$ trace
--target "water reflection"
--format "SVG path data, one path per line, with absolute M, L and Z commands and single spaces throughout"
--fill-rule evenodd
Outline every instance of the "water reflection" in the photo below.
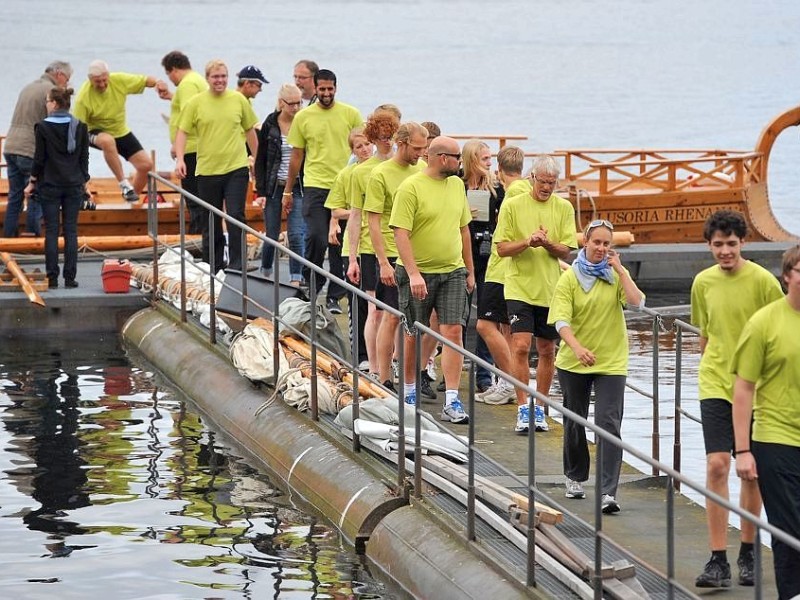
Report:
M 0 577 L 4 597 L 88 598 L 110 590 L 119 598 L 249 598 L 253 597 L 342 598 L 386 598 L 402 596 L 373 579 L 363 561 L 346 546 L 335 528 L 298 509 L 280 489 L 241 458 L 205 424 L 192 408 L 155 384 L 155 376 L 127 362 L 114 337 L 89 339 L 17 339 L 3 345 L 16 351 L 0 360 L 0 560 L 5 567 Z

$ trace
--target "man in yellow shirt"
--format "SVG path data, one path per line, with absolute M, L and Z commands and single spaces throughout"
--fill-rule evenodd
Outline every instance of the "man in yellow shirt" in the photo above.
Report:
M 90 145 L 102 151 L 106 162 L 119 183 L 124 200 L 135 203 L 146 186 L 148 173 L 153 169 L 152 160 L 130 129 L 126 121 L 126 101 L 128 95 L 142 93 L 146 87 L 155 88 L 160 97 L 168 92 L 167 84 L 152 76 L 115 72 L 110 74 L 108 64 L 101 60 L 95 60 L 89 65 L 88 79 L 79 90 L 73 109 L 74 116 L 88 125 L 90 136 Z M 120 156 L 130 162 L 136 170 L 132 183 L 128 181 L 124 174 Z
M 786 296 L 757 311 L 746 324 L 731 362 L 731 370 L 736 376 L 733 395 L 733 421 L 735 436 L 736 471 L 743 482 L 758 483 L 769 523 L 796 538 L 800 537 L 800 407 L 800 277 L 800 244 L 784 252 L 782 263 L 782 277 L 788 292 Z M 800 552 L 773 537 L 772 544 L 775 577 L 780 598 L 797 598 L 800 594 Z
M 558 331 L 546 322 L 553 292 L 561 272 L 558 259 L 566 259 L 577 246 L 576 228 L 574 210 L 569 202 L 554 193 L 560 172 L 559 164 L 550 156 L 541 154 L 533 163 L 533 186 L 530 194 L 521 194 L 505 200 L 493 239 L 499 256 L 508 258 L 504 287 L 511 333 L 512 375 L 523 383 L 529 380 L 529 355 L 532 337 L 535 337 L 538 360 L 536 372 L 536 390 L 540 394 L 548 397 L 554 373 L 555 350 Z M 515 433 L 527 434 L 529 430 L 529 409 L 527 396 L 523 389 L 517 389 L 518 412 Z M 536 431 L 548 431 L 548 427 L 542 405 L 538 401 L 534 406 Z
M 250 102 L 239 92 L 228 89 L 228 68 L 222 60 L 211 60 L 205 69 L 209 90 L 192 97 L 181 114 L 175 143 L 176 157 L 176 171 L 179 177 L 185 178 L 187 174 L 185 155 L 189 134 L 197 135 L 197 164 L 196 171 L 199 195 L 203 200 L 241 222 L 245 222 L 245 206 L 249 180 L 249 170 L 246 142 L 253 156 L 257 153 L 257 137 L 254 128 L 258 121 Z M 225 241 L 220 217 L 214 216 L 214 259 L 212 265 L 210 232 L 207 217 L 203 217 L 203 259 L 211 265 L 215 273 L 224 267 Z M 242 270 L 246 269 L 246 258 L 243 254 L 241 229 L 228 226 L 229 258 L 228 265 L 231 269 Z
M 171 143 L 170 154 L 175 159 L 175 141 L 181 112 L 189 100 L 196 95 L 207 90 L 208 85 L 205 79 L 198 73 L 192 69 L 189 59 L 184 53 L 176 50 L 169 53 L 162 58 L 162 65 L 167 76 L 176 88 L 174 93 L 167 91 L 160 96 L 171 101 L 171 108 L 169 122 L 170 139 Z M 196 174 L 197 154 L 197 140 L 195 135 L 189 135 L 187 140 L 184 158 L 186 165 L 186 176 L 182 182 L 183 189 L 196 196 L 198 195 Z M 188 233 L 193 234 L 201 233 L 203 225 L 201 221 L 204 213 L 200 206 L 191 201 L 186 201 L 190 217 L 188 228 Z
M 331 70 L 321 69 L 314 76 L 317 101 L 299 112 L 292 123 L 287 140 L 292 149 L 286 186 L 283 197 L 284 210 L 290 210 L 292 199 L 292 187 L 302 165 L 304 172 L 304 184 L 303 215 L 307 223 L 306 259 L 321 268 L 328 248 L 328 233 L 331 211 L 323 206 L 336 176 L 347 163 L 351 153 L 348 142 L 350 131 L 364 123 L 360 113 L 356 108 L 335 100 L 337 81 L 336 76 Z M 336 249 L 330 263 L 332 274 L 340 278 L 345 277 L 340 253 Z M 344 289 L 335 284 L 328 289 L 328 307 L 332 308 L 330 299 L 337 301 L 345 295 Z M 325 282 L 323 276 L 316 276 L 316 292 L 320 291 Z M 304 268 L 304 279 L 311 284 L 311 269 Z
M 463 183 L 457 176 L 461 155 L 458 143 L 452 138 L 440 137 L 433 140 L 429 148 L 429 163 L 424 170 L 405 179 L 397 188 L 389 224 L 393 229 L 399 258 L 396 264 L 395 275 L 399 292 L 399 309 L 405 313 L 409 325 L 417 321 L 427 326 L 433 309 L 437 313 L 442 335 L 454 344 L 462 345 L 462 332 L 467 313 L 467 295 L 475 286 L 469 226 L 471 218 Z M 446 399 L 440 419 L 455 423 L 467 423 L 469 419 L 457 395 L 464 356 L 446 347 L 442 355 L 442 365 L 446 386 Z M 415 337 L 408 332 L 404 337 L 405 351 L 405 387 L 403 391 L 406 404 L 416 404 L 416 362 Z
M 777 279 L 763 267 L 744 259 L 741 253 L 748 226 L 740 213 L 722 209 L 711 215 L 705 223 L 704 234 L 716 264 L 700 272 L 694 279 L 691 292 L 691 320 L 700 330 L 699 396 L 707 466 L 706 484 L 709 489 L 725 498 L 729 495 L 728 480 L 734 443 L 732 417 L 733 375 L 729 372 L 730 360 L 740 333 L 748 320 L 757 310 L 783 296 Z M 706 501 L 706 512 L 711 557 L 696 580 L 697 587 L 728 587 L 732 582 L 726 553 L 728 521 L 728 510 L 711 501 Z M 753 546 L 756 530 L 749 521 L 741 519 L 741 544 L 738 561 L 740 585 L 753 585 L 754 569 Z M 756 482 L 742 481 L 740 506 L 753 514 L 761 514 L 761 500 Z

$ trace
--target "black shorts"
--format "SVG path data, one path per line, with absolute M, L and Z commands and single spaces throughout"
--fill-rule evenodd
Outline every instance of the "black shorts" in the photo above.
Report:
M 378 281 L 378 267 L 376 254 L 360 254 L 359 256 L 361 273 L 361 279 L 360 290 L 368 292 L 376 292 Z
M 381 282 L 380 277 L 380 267 L 376 265 L 376 267 L 378 274 L 378 280 L 376 292 L 376 298 L 391 307 L 397 309 L 399 308 L 399 301 L 398 286 L 388 286 Z M 397 257 L 391 257 L 387 259 L 394 268 L 397 260 Z
M 143 147 L 133 133 L 129 132 L 128 134 L 118 138 L 114 138 L 118 154 L 127 160 L 136 153 L 143 150 Z M 104 133 L 100 130 L 93 130 L 89 132 L 89 142 L 92 147 L 99 149 L 95 142 L 97 134 Z
M 729 453 L 735 451 L 735 442 L 732 418 L 732 403 L 724 399 L 710 398 L 700 400 L 700 408 L 703 434 L 706 454 L 721 452 Z
M 511 333 L 531 333 L 536 337 L 551 340 L 558 340 L 560 336 L 554 326 L 547 324 L 549 307 L 532 305 L 518 300 L 507 300 L 506 303 Z
M 504 285 L 496 282 L 484 282 L 482 292 L 478 302 L 477 315 L 478 319 L 490 321 L 503 324 L 509 324 L 507 309 L 507 305 L 504 296 Z

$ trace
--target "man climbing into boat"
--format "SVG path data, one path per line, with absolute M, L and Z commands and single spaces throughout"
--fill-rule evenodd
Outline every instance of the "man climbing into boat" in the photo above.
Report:
M 741 254 L 748 227 L 741 214 L 728 210 L 720 210 L 711 215 L 705 223 L 704 235 L 716 264 L 702 271 L 695 277 L 691 292 L 691 322 L 700 329 L 699 395 L 707 468 L 706 486 L 724 498 L 729 498 L 728 479 L 732 454 L 738 455 L 741 446 L 734 445 L 732 407 L 734 377 L 728 367 L 740 333 L 750 317 L 759 309 L 783 296 L 780 286 L 774 276 L 761 266 L 746 260 Z M 731 572 L 726 553 L 729 510 L 711 501 L 706 501 L 706 513 L 711 557 L 696 580 L 696 587 L 710 588 L 729 587 L 731 583 Z M 738 560 L 740 585 L 754 585 L 753 543 L 755 538 L 755 527 L 744 518 L 741 523 L 741 543 Z M 761 503 L 757 482 L 742 480 L 740 506 L 753 514 L 760 515 Z
M 531 194 L 521 194 L 506 200 L 500 213 L 494 239 L 499 257 L 510 257 L 507 267 L 504 290 L 511 332 L 511 352 L 514 377 L 523 382 L 529 381 L 529 355 L 532 338 L 535 338 L 538 357 L 536 372 L 536 388 L 538 393 L 548 397 L 553 379 L 556 341 L 559 337 L 555 328 L 547 323 L 548 312 L 553 292 L 561 273 L 559 259 L 566 259 L 577 246 L 574 209 L 569 202 L 554 193 L 560 173 L 560 167 L 553 157 L 543 154 L 534 160 L 532 173 L 533 181 Z M 517 388 L 518 411 L 515 432 L 521 434 L 529 433 L 529 406 L 526 391 Z M 534 406 L 535 431 L 548 431 L 543 405 L 537 401 Z
M 758 484 L 763 499 L 769 523 L 797 539 L 800 535 L 800 419 L 798 411 L 800 404 L 800 336 L 800 246 L 796 245 L 785 252 L 782 261 L 782 278 L 789 294 L 756 312 L 746 324 L 731 362 L 731 369 L 736 376 L 733 395 L 733 415 L 736 453 L 736 471 L 743 484 Z M 800 598 L 800 552 L 774 537 L 772 543 L 775 577 L 780 599 Z
M 417 321 L 428 326 L 432 310 L 437 312 L 441 334 L 455 345 L 463 346 L 462 334 L 467 314 L 467 296 L 475 286 L 469 227 L 471 217 L 463 182 L 457 177 L 461 155 L 458 143 L 453 138 L 439 137 L 432 141 L 429 150 L 429 161 L 425 169 L 408 177 L 399 185 L 395 194 L 389 225 L 393 229 L 399 258 L 396 264 L 395 275 L 398 288 L 398 304 L 409 325 Z M 463 361 L 462 354 L 445 346 L 442 356 L 442 367 L 446 384 L 446 398 L 440 419 L 458 424 L 467 423 L 469 419 L 458 396 L 458 391 Z M 413 331 L 406 331 L 404 337 L 405 360 L 403 392 L 406 404 L 416 404 L 416 340 Z
M 102 151 L 107 164 L 118 182 L 124 199 L 129 202 L 137 202 L 147 183 L 147 175 L 153 168 L 153 162 L 127 124 L 126 115 L 127 95 L 141 94 L 145 88 L 155 88 L 160 97 L 169 92 L 167 84 L 153 76 L 118 72 L 111 73 L 106 61 L 96 60 L 89 64 L 88 80 L 80 87 L 72 113 L 89 127 L 90 146 Z M 120 156 L 126 159 L 136 170 L 132 183 L 125 177 Z
M 4 144 L 4 156 L 6 160 L 8 183 L 8 202 L 4 222 L 3 237 L 17 237 L 18 220 L 24 201 L 24 190 L 29 180 L 35 150 L 34 126 L 48 115 L 46 104 L 47 94 L 55 86 L 67 87 L 73 71 L 69 63 L 61 61 L 55 61 L 46 67 L 44 74 L 37 80 L 25 86 L 20 92 Z M 41 232 L 42 208 L 35 200 L 29 198 L 28 203 L 26 231 L 38 236 Z

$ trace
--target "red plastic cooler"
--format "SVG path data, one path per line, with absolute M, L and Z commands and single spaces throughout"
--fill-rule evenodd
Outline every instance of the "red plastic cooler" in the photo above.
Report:
M 108 259 L 104 261 L 102 269 L 102 276 L 103 288 L 105 293 L 128 293 L 130 289 L 130 281 L 132 269 L 130 262 L 127 260 Z

